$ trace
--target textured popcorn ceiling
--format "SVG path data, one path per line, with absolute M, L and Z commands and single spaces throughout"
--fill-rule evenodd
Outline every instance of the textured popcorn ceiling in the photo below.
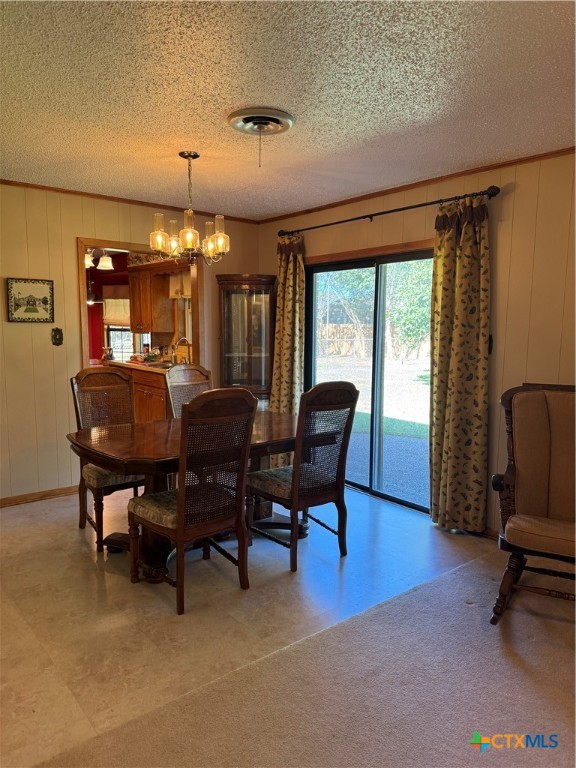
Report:
M 574 144 L 574 3 L 567 2 L 5 2 L 1 2 L 1 178 L 182 207 L 187 203 L 186 162 L 177 156 L 181 149 L 197 150 L 201 156 L 193 165 L 193 204 L 196 209 L 259 220 L 466 169 L 568 147 Z M 279 108 L 294 114 L 297 123 L 288 133 L 262 138 L 262 167 L 258 168 L 258 138 L 233 131 L 225 119 L 232 110 L 257 105 Z

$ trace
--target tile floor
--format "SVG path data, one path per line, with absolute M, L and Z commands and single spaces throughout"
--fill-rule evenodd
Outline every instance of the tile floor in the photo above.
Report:
M 77 528 L 77 499 L 73 496 L 7 508 L 0 511 L 1 615 L 1 725 L 0 760 L 3 768 L 25 768 L 163 704 L 241 666 L 361 612 L 367 608 L 494 550 L 496 543 L 479 537 L 444 533 L 434 527 L 427 516 L 348 489 L 348 557 L 339 559 L 336 537 L 312 523 L 311 535 L 299 542 L 299 571 L 289 572 L 288 550 L 257 536 L 249 554 L 250 590 L 239 589 L 236 568 L 215 553 L 210 561 L 202 561 L 199 550 L 187 554 L 186 611 L 182 617 L 175 613 L 175 590 L 165 584 L 130 583 L 127 554 L 96 554 L 93 530 Z M 129 491 L 105 499 L 105 533 L 126 529 L 126 507 Z M 325 512 L 335 517 L 330 505 Z M 225 544 L 234 549 L 234 539 Z

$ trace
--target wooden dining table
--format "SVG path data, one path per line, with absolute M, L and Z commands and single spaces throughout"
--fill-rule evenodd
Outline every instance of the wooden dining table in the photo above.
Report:
M 91 463 L 120 475 L 145 475 L 145 493 L 151 493 L 167 489 L 167 476 L 179 472 L 181 419 L 162 420 L 85 428 L 67 435 L 72 449 L 83 461 Z M 295 415 L 274 413 L 268 410 L 257 410 L 252 433 L 250 456 L 250 470 L 254 471 L 267 466 L 271 455 L 293 451 L 295 442 L 297 419 Z M 283 516 L 272 516 L 271 512 L 260 506 L 255 513 L 255 526 L 265 528 L 285 528 L 290 526 Z M 128 532 L 110 533 L 103 542 L 109 551 L 129 549 Z M 300 535 L 306 535 L 306 527 L 302 526 Z

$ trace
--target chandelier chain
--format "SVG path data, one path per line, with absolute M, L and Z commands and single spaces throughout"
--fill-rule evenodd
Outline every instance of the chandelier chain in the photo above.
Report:
M 188 158 L 188 201 L 190 210 L 192 207 L 192 179 L 191 162 L 191 158 Z

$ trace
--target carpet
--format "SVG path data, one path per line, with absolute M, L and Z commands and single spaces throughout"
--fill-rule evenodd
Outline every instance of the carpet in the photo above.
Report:
M 498 627 L 488 623 L 506 557 L 496 551 L 352 618 L 235 671 L 156 710 L 40 764 L 56 768 L 130 768 L 192 766 L 203 768 L 456 768 L 504 766 L 560 768 L 574 765 L 574 604 L 529 593 L 516 593 Z M 484 752 L 469 744 L 475 732 L 495 740 Z

